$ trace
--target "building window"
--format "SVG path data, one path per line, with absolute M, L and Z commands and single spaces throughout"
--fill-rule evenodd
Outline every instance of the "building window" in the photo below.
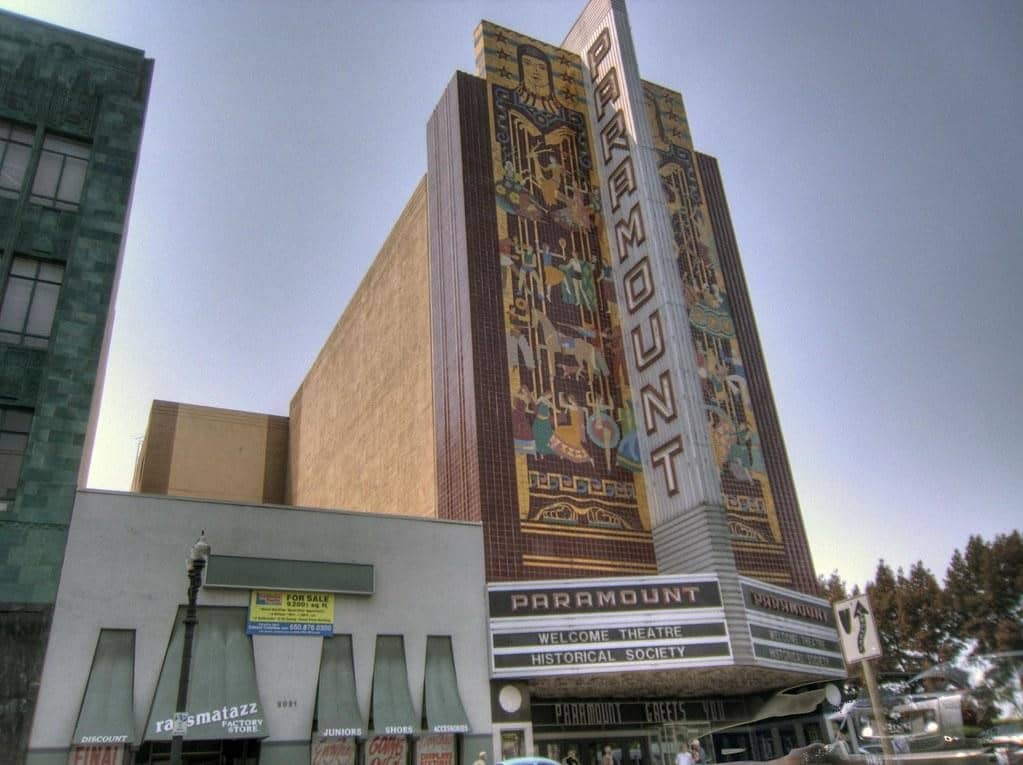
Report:
M 0 502 L 5 502 L 14 498 L 16 491 L 24 454 L 27 448 L 32 419 L 32 410 L 28 409 L 8 407 L 0 407 Z
M 0 120 L 0 196 L 15 198 L 19 196 L 29 164 L 34 136 L 31 130 Z
M 77 210 L 83 187 L 90 154 L 89 146 L 80 142 L 49 135 L 44 140 L 32 188 L 30 201 L 45 206 L 68 210 Z
M 15 256 L 13 261 L 0 308 L 0 341 L 40 348 L 47 347 L 51 331 L 64 272 L 64 265 L 22 256 Z

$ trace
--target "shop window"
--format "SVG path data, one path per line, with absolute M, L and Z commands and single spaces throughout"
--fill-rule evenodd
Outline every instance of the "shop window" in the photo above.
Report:
M 12 407 L 0 407 L 0 505 L 4 505 L 15 497 L 24 455 L 27 448 L 32 419 L 32 410 Z
M 33 141 L 33 132 L 29 129 L 0 120 L 0 196 L 12 198 L 17 198 L 20 194 L 29 165 Z
M 251 739 L 183 741 L 182 755 L 185 765 L 256 765 L 260 758 L 260 741 Z M 137 765 L 166 765 L 170 756 L 171 742 L 145 742 L 136 754 L 134 761 Z
M 23 256 L 15 256 L 12 265 L 0 307 L 0 341 L 44 349 L 48 345 L 64 273 L 63 265 L 56 263 Z
M 90 155 L 90 147 L 86 144 L 57 136 L 49 135 L 45 137 L 35 174 L 30 200 L 34 203 L 49 207 L 68 210 L 77 210 L 81 196 Z

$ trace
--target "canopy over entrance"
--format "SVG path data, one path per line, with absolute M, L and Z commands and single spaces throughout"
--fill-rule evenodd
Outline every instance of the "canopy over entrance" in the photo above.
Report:
M 246 608 L 199 607 L 192 651 L 192 660 L 186 710 L 188 716 L 185 740 L 205 740 L 263 738 L 267 736 L 263 709 L 259 698 L 251 638 L 246 633 Z M 173 725 L 184 640 L 184 606 L 178 609 L 176 622 L 165 657 L 145 732 L 144 741 L 169 741 L 173 736 Z

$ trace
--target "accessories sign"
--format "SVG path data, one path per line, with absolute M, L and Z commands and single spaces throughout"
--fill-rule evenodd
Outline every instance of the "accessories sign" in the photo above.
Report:
M 250 595 L 250 604 L 246 632 L 250 635 L 290 635 L 329 636 L 333 634 L 334 614 L 334 595 L 329 593 L 253 590 Z

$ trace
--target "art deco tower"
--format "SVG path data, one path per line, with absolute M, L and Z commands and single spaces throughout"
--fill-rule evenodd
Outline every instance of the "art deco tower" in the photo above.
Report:
M 439 512 L 443 516 L 484 521 L 488 574 L 491 581 L 713 571 L 727 577 L 743 575 L 810 594 L 816 583 L 716 162 L 694 149 L 680 94 L 640 80 L 623 3 L 605 0 L 590 3 L 560 48 L 485 22 L 476 30 L 477 77 L 458 73 L 430 121 L 428 186 Z

